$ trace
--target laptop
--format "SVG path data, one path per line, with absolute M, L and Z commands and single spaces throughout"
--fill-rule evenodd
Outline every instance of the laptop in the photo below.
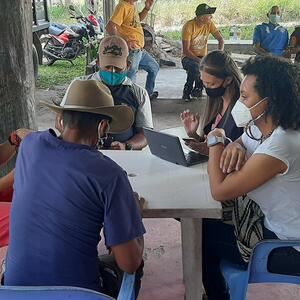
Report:
M 156 156 L 167 161 L 187 167 L 193 165 L 208 161 L 208 156 L 192 151 L 187 151 L 187 154 L 183 149 L 179 137 L 168 134 L 162 132 L 158 132 L 148 128 L 143 128 L 145 136 L 147 140 L 151 153 Z

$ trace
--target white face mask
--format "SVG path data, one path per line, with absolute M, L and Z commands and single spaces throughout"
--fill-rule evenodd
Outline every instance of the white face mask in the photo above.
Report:
M 260 104 L 260 103 L 266 99 L 267 98 L 264 98 L 250 108 L 249 108 L 243 103 L 239 100 L 236 103 L 233 108 L 231 112 L 233 118 L 238 128 L 239 127 L 245 127 L 252 121 L 254 121 L 260 118 L 264 113 L 264 112 L 257 117 L 258 118 L 253 119 L 250 111 L 253 108 Z

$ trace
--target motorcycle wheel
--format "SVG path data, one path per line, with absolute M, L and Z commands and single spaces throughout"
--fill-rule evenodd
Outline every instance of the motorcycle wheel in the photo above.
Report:
M 46 49 L 49 48 L 54 45 L 53 44 L 52 39 L 48 37 L 43 37 L 39 40 L 41 41 L 42 49 L 48 50 Z M 53 65 L 56 60 L 56 59 L 50 57 L 44 54 L 43 55 L 43 64 L 49 66 Z

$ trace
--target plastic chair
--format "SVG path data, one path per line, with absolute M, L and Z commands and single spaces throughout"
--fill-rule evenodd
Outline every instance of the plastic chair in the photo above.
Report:
M 114 298 L 95 291 L 83 288 L 63 286 L 0 286 L 0 299 L 11 300 L 78 300 L 113 300 Z M 135 298 L 134 288 L 135 274 L 130 274 L 124 273 L 121 288 L 117 300 L 134 300 Z
M 267 268 L 268 259 L 270 252 L 274 249 L 284 247 L 291 247 L 300 246 L 300 241 L 266 240 L 257 244 L 254 249 L 247 269 L 245 270 L 239 265 L 233 264 L 225 260 L 221 260 L 221 270 L 230 290 L 230 300 L 241 300 L 246 299 L 247 289 L 249 283 L 281 283 L 300 284 L 300 276 L 286 275 L 270 273 Z

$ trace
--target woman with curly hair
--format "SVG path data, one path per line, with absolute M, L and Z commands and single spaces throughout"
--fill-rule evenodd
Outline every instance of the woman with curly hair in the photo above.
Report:
M 240 96 L 239 89 L 242 78 L 241 74 L 236 64 L 227 52 L 218 50 L 208 53 L 202 60 L 200 66 L 201 79 L 205 88 L 208 99 L 203 118 L 200 120 L 199 114 L 192 114 L 189 110 L 185 110 L 180 116 L 187 134 L 193 140 L 186 142 L 187 146 L 194 150 L 206 155 L 208 154 L 208 148 L 207 148 L 204 136 L 208 134 L 213 128 L 223 128 L 230 139 L 234 140 L 241 136 L 243 129 L 236 126 L 231 114 L 231 110 Z M 203 136 L 197 133 L 200 124 L 200 131 L 203 132 Z
M 236 203 L 246 201 L 245 195 L 259 207 L 263 214 L 261 225 L 261 239 L 300 239 L 300 154 L 300 66 L 295 65 L 283 59 L 269 56 L 258 56 L 248 60 L 242 69 L 245 76 L 240 87 L 241 96 L 232 110 L 232 115 L 237 125 L 245 127 L 245 132 L 237 141 L 224 147 L 224 132 L 220 129 L 216 129 L 208 134 L 207 141 L 209 153 L 208 171 L 212 195 L 218 201 L 223 202 L 229 199 L 237 199 Z M 230 299 L 220 269 L 220 260 L 224 259 L 247 266 L 246 261 L 239 239 L 238 228 L 231 225 L 213 221 L 204 225 L 203 258 L 203 281 L 209 299 Z M 300 252 L 294 248 L 281 248 L 270 254 L 268 267 L 271 272 L 286 274 L 300 274 Z

